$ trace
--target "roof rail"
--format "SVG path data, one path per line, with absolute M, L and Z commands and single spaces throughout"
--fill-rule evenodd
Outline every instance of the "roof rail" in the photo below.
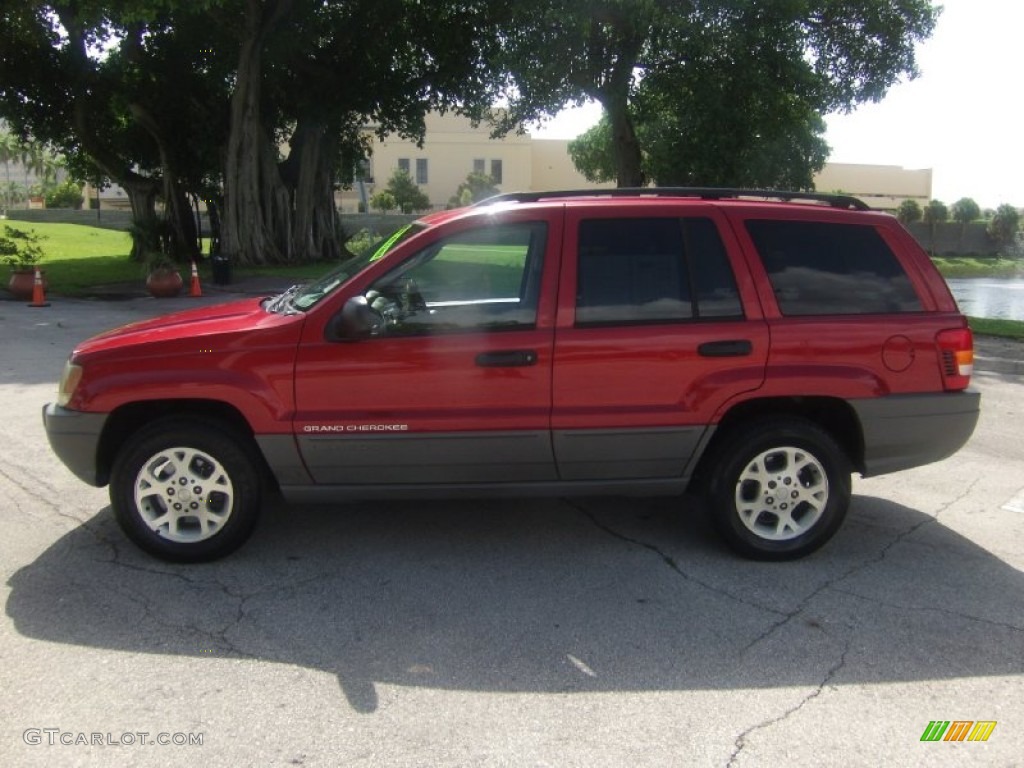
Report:
M 506 202 L 535 202 L 546 199 L 585 197 L 687 197 L 711 200 L 748 198 L 761 200 L 769 199 L 787 202 L 795 200 L 823 203 L 832 207 L 865 211 L 871 208 L 860 199 L 847 195 L 830 194 L 777 190 L 701 187 L 636 187 L 630 188 L 585 189 L 532 192 L 515 192 L 499 194 L 475 203 L 474 207 Z

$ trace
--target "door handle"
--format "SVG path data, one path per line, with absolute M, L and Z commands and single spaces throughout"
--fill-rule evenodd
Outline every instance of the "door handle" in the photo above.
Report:
M 538 353 L 533 350 L 511 350 L 507 351 L 484 352 L 477 355 L 475 360 L 477 367 L 522 367 L 535 365 L 538 360 Z
M 708 342 L 699 345 L 697 349 L 699 355 L 706 357 L 723 357 L 746 356 L 751 354 L 753 350 L 753 346 L 750 340 L 728 340 Z

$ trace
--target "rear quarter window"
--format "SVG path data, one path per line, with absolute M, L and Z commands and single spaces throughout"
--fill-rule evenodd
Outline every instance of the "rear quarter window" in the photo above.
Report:
M 766 270 L 781 313 L 787 316 L 811 315 L 900 313 L 921 311 L 922 307 L 909 278 L 895 255 L 875 228 L 869 225 L 801 221 L 747 220 L 746 227 Z

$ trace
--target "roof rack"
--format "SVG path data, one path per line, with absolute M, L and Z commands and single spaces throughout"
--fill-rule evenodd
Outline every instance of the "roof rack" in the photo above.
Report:
M 780 200 L 786 202 L 795 201 L 808 201 L 827 204 L 831 207 L 867 211 L 871 208 L 860 199 L 845 195 L 776 190 L 700 187 L 635 187 L 631 188 L 585 189 L 534 192 L 519 192 L 503 193 L 475 203 L 474 207 L 506 202 L 535 202 L 545 199 L 583 197 L 688 197 L 706 200 L 733 199 L 743 198 Z

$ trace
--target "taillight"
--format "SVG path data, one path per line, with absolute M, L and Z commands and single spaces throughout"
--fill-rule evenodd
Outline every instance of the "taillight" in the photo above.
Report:
M 974 353 L 973 344 L 973 335 L 970 329 L 966 328 L 942 330 L 937 336 L 937 342 L 940 352 L 944 386 L 946 390 L 962 390 L 968 388 L 973 370 Z

